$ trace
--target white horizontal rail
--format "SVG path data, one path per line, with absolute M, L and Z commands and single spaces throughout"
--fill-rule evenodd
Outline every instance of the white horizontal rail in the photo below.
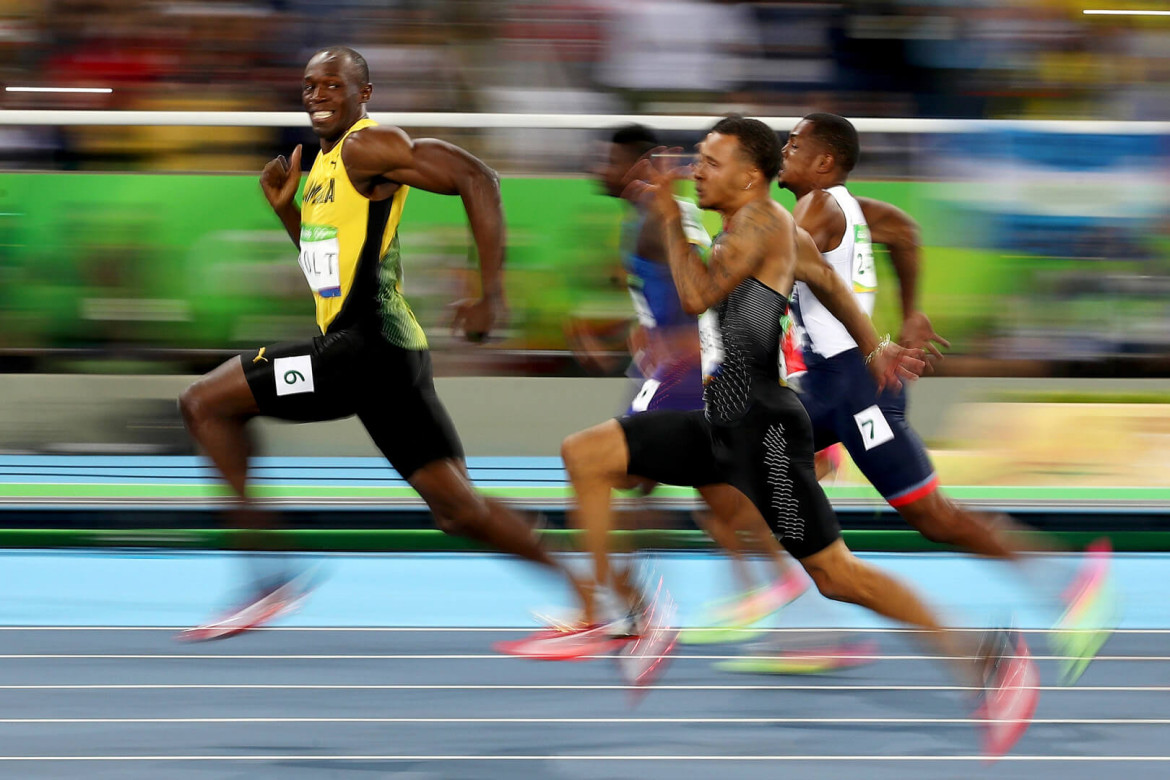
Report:
M 721 117 L 710 115 L 650 115 L 426 112 L 375 112 L 370 115 L 378 122 L 409 128 L 490 129 L 571 129 L 600 130 L 634 122 L 646 124 L 660 130 L 696 131 L 708 128 Z M 225 127 L 308 127 L 308 116 L 301 112 L 122 111 L 42 110 L 0 110 L 0 126 L 156 126 Z M 1032 130 L 1076 134 L 1170 134 L 1170 122 L 1141 122 L 1098 120 L 983 120 L 895 118 L 854 118 L 853 122 L 860 132 L 937 134 L 1002 129 Z M 792 128 L 800 117 L 758 117 L 774 128 L 782 131 Z
M 1153 10 L 1121 9 L 1087 9 L 1082 12 L 1086 15 L 1125 16 L 1170 16 L 1170 10 Z

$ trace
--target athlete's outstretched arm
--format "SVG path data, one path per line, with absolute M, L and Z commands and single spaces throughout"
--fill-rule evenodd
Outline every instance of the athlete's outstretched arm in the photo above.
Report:
M 899 283 L 903 318 L 899 340 L 904 346 L 927 348 L 939 358 L 943 355 L 932 342 L 949 347 L 949 343 L 935 332 L 928 317 L 918 308 L 918 284 L 921 265 L 920 231 L 918 223 L 904 211 L 891 204 L 869 198 L 859 197 L 857 199 L 870 230 L 872 241 L 887 246 Z
M 502 272 L 505 249 L 505 225 L 498 174 L 482 161 L 459 147 L 437 139 L 412 140 L 400 129 L 377 127 L 360 131 L 348 137 L 342 151 L 344 164 L 359 192 L 363 181 L 374 187 L 379 183 L 397 183 L 444 195 L 458 195 L 463 203 L 478 253 L 482 282 L 482 297 L 477 301 L 460 304 L 461 309 L 457 319 L 462 319 L 469 337 L 481 337 L 489 331 L 494 320 L 496 307 L 504 303 Z
M 811 236 L 802 229 L 797 229 L 795 244 L 797 258 L 794 273 L 796 280 L 805 282 L 816 297 L 846 328 L 849 334 L 857 343 L 880 387 L 890 384 L 897 385 L 901 378 L 913 378 L 920 375 L 925 366 L 924 362 L 896 345 L 880 340 L 871 320 L 861 308 L 843 279 L 823 258 Z

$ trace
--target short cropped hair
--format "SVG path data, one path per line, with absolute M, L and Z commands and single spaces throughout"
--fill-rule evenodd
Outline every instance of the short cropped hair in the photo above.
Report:
M 359 78 L 362 84 L 368 84 L 370 81 L 370 72 L 368 64 L 365 58 L 358 52 L 350 47 L 342 46 L 331 46 L 320 50 L 315 53 L 314 57 L 321 55 L 327 55 L 347 58 L 354 67 Z
M 629 147 L 639 157 L 660 145 L 657 135 L 652 129 L 640 124 L 629 124 L 616 129 L 612 134 L 610 141 L 614 144 Z
M 829 113 L 813 113 L 804 117 L 804 121 L 809 122 L 812 128 L 812 136 L 820 141 L 830 149 L 839 167 L 846 173 L 851 172 L 858 162 L 860 155 L 860 147 L 858 133 L 850 121 L 841 116 Z
M 764 175 L 767 181 L 772 181 L 778 174 L 782 161 L 781 156 L 782 146 L 776 133 L 767 125 L 761 121 L 736 115 L 732 115 L 722 119 L 709 131 L 736 137 L 744 153 Z

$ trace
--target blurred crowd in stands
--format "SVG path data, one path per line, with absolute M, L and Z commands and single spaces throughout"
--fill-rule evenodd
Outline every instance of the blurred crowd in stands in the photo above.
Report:
M 1086 17 L 1082 0 L 804 0 L 797 2 L 669 0 L 0 0 L 0 87 L 108 87 L 99 94 L 0 92 L 0 114 L 17 109 L 299 111 L 302 68 L 314 50 L 341 43 L 360 49 L 371 66 L 375 112 L 495 112 L 797 116 L 820 109 L 858 117 L 1170 120 L 1170 23 L 1164 18 Z M 0 125 L 0 370 L 87 370 L 46 361 L 51 349 L 128 356 L 127 370 L 141 370 L 157 349 L 214 351 L 287 338 L 312 325 L 302 279 L 251 178 L 233 190 L 216 176 L 184 177 L 179 191 L 155 177 L 81 177 L 63 188 L 56 177 L 14 176 L 15 171 L 256 172 L 276 153 L 316 141 L 305 127 L 32 126 Z M 863 157 L 854 179 L 888 186 L 865 194 L 892 199 L 922 220 L 928 253 L 924 299 L 958 355 L 1015 360 L 1009 369 L 975 367 L 972 371 L 1019 373 L 1025 361 L 1087 361 L 1095 372 L 1170 372 L 1163 361 L 1148 369 L 1114 365 L 1133 356 L 1163 360 L 1170 349 L 1170 177 L 1170 134 L 1115 133 L 1114 128 L 1087 136 L 1011 131 L 924 136 L 911 133 L 862 133 Z M 609 270 L 617 263 L 618 206 L 564 179 L 585 175 L 598 131 L 407 126 L 413 136 L 438 135 L 472 150 L 505 175 L 537 174 L 562 181 L 544 188 L 524 181 L 509 191 L 511 318 L 503 343 L 528 355 L 564 353 L 566 318 L 627 318 L 630 304 Z M 469 271 L 463 225 L 431 214 L 423 197 L 413 198 L 408 226 L 408 292 L 441 352 L 447 305 Z M 1163 9 L 1165 0 L 1126 0 L 1126 8 Z M 665 134 L 670 143 L 690 144 L 698 133 Z
M 184 110 L 297 110 L 299 78 L 308 55 L 319 46 L 343 42 L 361 50 L 371 63 L 375 111 L 724 113 L 791 116 L 822 108 L 852 116 L 1170 119 L 1170 25 L 1163 19 L 1083 16 L 1080 0 L 804 0 L 800 2 L 714 2 L 710 0 L 101 0 L 0 0 L 0 82 L 7 86 L 98 86 L 114 92 L 82 95 L 3 93 L 0 108 Z M 107 128 L 4 128 L 0 144 L 6 167 L 184 170 L 252 169 L 288 136 L 275 129 Z M 554 171 L 574 162 L 562 153 L 564 135 L 454 133 L 504 170 Z M 1125 7 L 1159 6 L 1150 0 L 1131 0 Z

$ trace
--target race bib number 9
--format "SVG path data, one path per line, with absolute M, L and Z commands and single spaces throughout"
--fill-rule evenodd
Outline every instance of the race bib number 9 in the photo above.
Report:
M 337 227 L 307 224 L 302 226 L 301 233 L 299 263 L 309 285 L 319 296 L 327 298 L 340 296 L 339 247 Z
M 708 382 L 717 375 L 724 359 L 725 354 L 723 341 L 716 313 L 708 309 L 699 319 L 698 323 L 702 361 L 702 370 L 704 384 Z
M 854 245 L 852 271 L 852 283 L 854 292 L 875 292 L 877 287 L 877 280 L 871 235 L 867 225 L 854 225 Z
M 310 355 L 301 355 L 292 357 L 276 358 L 273 363 L 276 392 L 276 396 L 282 396 L 305 393 L 310 393 L 314 391 L 314 379 Z

